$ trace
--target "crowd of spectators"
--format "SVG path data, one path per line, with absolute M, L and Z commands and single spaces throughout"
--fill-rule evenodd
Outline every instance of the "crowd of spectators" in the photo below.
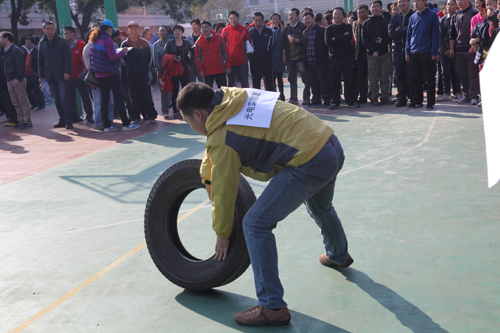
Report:
M 426 107 L 431 110 L 437 102 L 455 101 L 480 106 L 479 72 L 498 31 L 500 0 L 475 0 L 474 6 L 467 0 L 449 0 L 440 9 L 424 0 L 399 0 L 384 7 L 380 0 L 374 0 L 369 4 L 360 4 L 355 11 L 346 12 L 341 6 L 320 14 L 307 7 L 300 11 L 296 8 L 289 10 L 287 26 L 277 12 L 267 18 L 260 12 L 254 13 L 252 23 L 239 24 L 239 13 L 230 10 L 227 23 L 191 20 L 192 33 L 186 36 L 183 25 L 160 26 L 156 36 L 149 27 L 141 28 L 137 22 L 129 22 L 127 31 L 117 31 L 110 20 L 92 23 L 86 42 L 75 38 L 75 29 L 66 26 L 62 37 L 57 34 L 55 24 L 49 20 L 43 23 L 43 38 L 30 35 L 21 38 L 21 47 L 15 46 L 12 32 L 0 32 L 0 113 L 8 118 L 4 126 L 23 129 L 32 128 L 31 110 L 39 111 L 45 109 L 45 98 L 50 91 L 60 119 L 53 127 L 73 128 L 73 123 L 84 120 L 107 132 L 116 130 L 112 120 L 119 115 L 124 130 L 137 129 L 141 122 L 156 123 L 157 114 L 152 95 L 152 83 L 158 83 L 161 91 L 161 114 L 168 119 L 170 106 L 176 119 L 182 119 L 175 102 L 180 89 L 190 82 L 200 81 L 214 87 L 239 85 L 248 89 L 250 75 L 253 88 L 261 89 L 261 80 L 265 90 L 280 92 L 279 99 L 285 101 L 283 77 L 286 72 L 290 88 L 289 103 L 298 104 L 298 77 L 303 81 L 302 105 L 320 105 L 338 110 L 344 102 L 349 108 L 358 108 L 369 101 L 374 106 L 395 104 L 399 107 L 423 107 L 424 90 L 427 96 Z M 80 117 L 76 102 L 76 90 L 80 95 L 85 115 Z M 397 96 L 392 95 L 392 85 L 397 84 Z

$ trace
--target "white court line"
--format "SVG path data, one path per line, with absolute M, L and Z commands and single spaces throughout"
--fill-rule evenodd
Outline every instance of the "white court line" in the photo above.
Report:
M 359 170 L 373 166 L 391 159 L 413 150 L 419 147 L 428 142 L 429 138 L 437 120 L 439 113 L 435 113 L 433 120 L 422 142 L 401 152 L 391 156 L 354 169 L 339 173 L 339 175 L 343 175 Z M 0 245 L 5 244 L 20 242 L 21 241 L 37 239 L 55 236 L 74 233 L 84 231 L 92 230 L 130 223 L 144 220 L 142 219 L 136 219 L 127 221 L 98 226 L 68 231 L 45 235 L 33 237 L 17 239 L 4 242 L 0 243 Z M 199 208 L 202 209 L 211 207 L 213 205 L 209 204 Z M 182 213 L 190 211 L 190 208 L 185 210 L 179 211 L 179 213 Z M 255 196 L 260 197 L 260 194 Z
M 388 160 L 413 150 L 419 147 L 428 142 L 431 133 L 435 125 L 437 118 L 439 114 L 437 113 L 436 113 L 430 126 L 422 142 L 416 145 L 401 152 L 391 156 L 369 164 L 354 169 L 339 173 L 339 175 L 343 175 L 346 174 L 362 169 L 369 167 Z

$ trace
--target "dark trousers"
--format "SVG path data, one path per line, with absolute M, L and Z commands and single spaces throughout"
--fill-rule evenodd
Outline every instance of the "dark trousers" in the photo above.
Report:
M 442 66 L 444 93 L 451 94 L 451 87 L 455 96 L 460 92 L 460 80 L 458 76 L 458 72 L 455 58 L 450 58 L 445 55 L 444 52 L 441 52 L 440 59 L 441 66 Z
M 88 85 L 82 81 L 77 79 L 76 80 L 70 79 L 69 82 L 69 93 L 71 106 L 73 115 L 75 120 L 78 120 L 79 116 L 77 109 L 76 100 L 76 89 L 78 89 L 86 116 L 87 119 L 89 120 L 93 119 L 93 113 L 92 104 L 88 90 L 86 89 Z
M 194 58 L 192 62 L 190 65 L 190 82 L 196 82 L 196 79 L 198 79 L 198 82 L 204 82 L 204 78 L 203 78 L 200 76 L 195 63 Z
M 415 92 L 411 98 L 411 102 L 418 104 L 423 103 L 423 75 L 427 83 L 427 104 L 434 105 L 435 103 L 435 95 L 436 91 L 435 82 L 435 60 L 432 60 L 431 53 L 425 53 L 421 54 L 410 54 L 410 60 L 412 72 L 416 75 L 412 75 L 412 85 L 414 86 Z M 418 73 L 424 73 L 422 75 Z
M 114 75 L 98 79 L 100 84 L 101 98 L 101 110 L 102 110 L 101 114 L 104 125 L 104 128 L 110 128 L 112 119 L 110 120 L 107 112 L 110 99 L 110 91 L 113 91 L 113 96 L 114 104 L 117 108 L 124 127 L 128 126 L 130 123 L 129 119 L 128 119 L 124 103 L 123 92 L 119 75 Z
M 341 59 L 329 58 L 329 64 L 330 76 L 332 88 L 332 104 L 340 105 L 340 93 L 342 86 L 341 81 L 342 73 L 344 78 L 344 96 L 346 101 L 348 105 L 353 105 L 356 101 L 354 82 L 354 58 Z
M 305 66 L 303 61 L 287 61 L 288 76 L 288 80 L 290 84 L 290 101 L 298 102 L 298 97 L 297 89 L 298 91 L 297 82 L 298 73 L 300 73 L 301 78 L 304 85 L 306 85 L 305 81 L 307 81 L 307 76 L 305 70 Z M 303 95 L 303 101 L 309 101 L 310 96 L 310 92 L 306 91 L 304 86 Z
M 6 91 L 0 91 L 0 111 L 4 112 L 6 114 L 6 118 L 12 123 L 17 123 L 18 121 L 17 116 L 17 112 L 11 100 L 10 95 L 7 89 L 4 90 Z M 6 80 L 5 83 L 5 88 L 7 88 L 6 84 Z
M 227 75 L 228 77 L 228 86 L 231 87 L 235 87 L 236 85 L 236 77 L 237 75 L 242 88 L 247 88 L 249 87 L 248 76 L 248 66 L 246 63 L 245 65 L 233 66 L 231 66 L 231 73 Z
M 359 102 L 366 102 L 368 97 L 368 64 L 366 51 L 364 52 L 360 51 L 358 57 L 358 58 L 355 62 L 357 84 L 356 88 L 357 88 L 356 98 L 359 94 Z
M 394 49 L 394 65 L 396 72 L 397 78 L 398 100 L 405 102 L 411 99 L 414 94 L 414 88 L 412 84 L 411 85 L 412 75 L 411 64 L 405 60 L 405 52 L 404 48 L 396 47 Z
M 436 68 L 435 73 L 437 70 L 438 76 L 438 81 L 437 94 L 439 95 L 443 95 L 444 90 L 443 83 L 442 72 L 441 59 L 438 59 L 440 60 L 436 63 L 435 64 Z
M 215 81 L 217 85 L 218 88 L 221 88 L 223 86 L 227 86 L 226 74 L 224 73 L 220 73 L 218 74 L 206 75 L 203 79 L 204 83 L 208 85 L 212 88 L 213 88 L 213 82 Z
M 34 74 L 32 75 L 28 75 L 26 76 L 27 80 L 27 92 L 29 100 L 31 106 L 36 106 L 40 108 L 44 108 L 45 107 L 45 103 L 44 96 L 39 87 L 39 77 Z
M 479 66 L 474 63 L 475 54 L 470 54 L 466 51 L 467 52 L 455 52 L 456 63 L 461 84 L 463 88 L 462 91 L 463 96 L 470 99 L 478 99 L 479 93 Z
M 59 123 L 61 124 L 72 125 L 74 118 L 71 107 L 70 102 L 69 91 L 70 87 L 69 84 L 69 80 L 57 81 L 53 78 L 47 82 L 50 88 L 50 92 L 55 101 L 56 108 L 59 115 Z
M 132 104 L 130 96 L 129 85 L 128 80 L 128 76 L 125 70 L 124 69 L 121 73 L 121 84 L 123 92 L 124 100 L 128 114 L 130 119 L 132 119 Z
M 157 113 L 154 106 L 148 74 L 146 73 L 139 75 L 128 75 L 128 80 L 129 88 L 132 104 L 132 120 L 139 120 L 141 113 L 144 119 L 156 119 Z
M 250 61 L 250 67 L 252 79 L 253 89 L 261 89 L 261 79 L 264 79 L 265 90 L 270 91 L 275 91 L 275 88 L 273 80 L 272 59 L 255 59 Z
M 179 76 L 176 76 L 171 79 L 173 85 L 172 98 L 172 105 L 174 113 L 178 112 L 176 101 L 177 98 L 179 93 L 179 83 L 181 84 L 182 88 L 186 86 L 189 82 L 189 78 L 179 78 Z
M 331 101 L 331 87 L 329 73 L 325 70 L 326 66 L 323 64 L 320 65 L 316 64 L 314 65 L 307 65 L 306 69 L 307 77 L 310 82 L 312 93 L 312 103 L 321 103 L 322 98 L 325 104 L 329 105 Z

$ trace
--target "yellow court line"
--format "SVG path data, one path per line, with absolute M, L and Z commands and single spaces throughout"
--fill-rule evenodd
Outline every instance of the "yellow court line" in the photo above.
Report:
M 146 244 L 145 240 L 144 242 L 139 245 L 94 275 L 78 286 L 39 312 L 17 327 L 10 332 L 11 333 L 19 332 L 23 330 L 41 318 L 61 304 L 73 296 L 112 269 L 143 248 Z M 186 213 L 178 219 L 177 224 L 183 220 L 191 215 L 196 211 L 206 205 L 211 199 L 207 199 Z

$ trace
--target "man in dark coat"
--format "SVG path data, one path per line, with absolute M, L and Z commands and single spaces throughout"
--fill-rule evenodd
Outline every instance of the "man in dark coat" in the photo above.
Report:
M 56 35 L 56 28 L 54 23 L 46 20 L 43 24 L 43 30 L 45 35 L 40 42 L 39 47 L 38 62 L 39 80 L 40 84 L 47 80 L 52 95 L 55 100 L 56 107 L 59 115 L 59 122 L 53 126 L 56 128 L 66 127 L 68 129 L 73 129 L 73 117 L 69 92 L 69 81 L 71 77 L 72 69 L 72 57 L 70 48 L 66 40 L 62 37 Z

